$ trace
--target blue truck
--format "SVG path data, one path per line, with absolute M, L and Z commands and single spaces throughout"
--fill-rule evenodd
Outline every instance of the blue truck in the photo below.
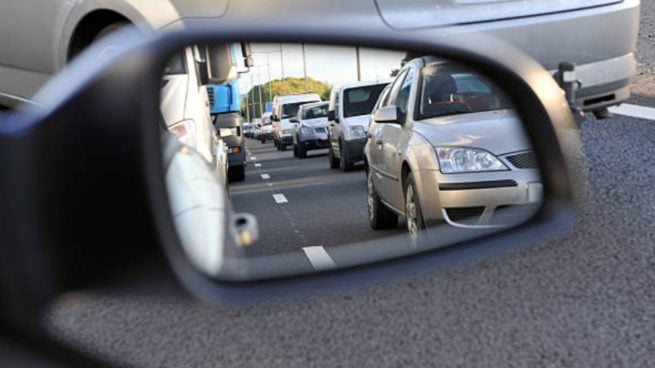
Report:
M 243 138 L 239 86 L 238 79 L 228 83 L 217 85 L 207 85 L 210 108 L 210 112 L 213 118 L 215 128 L 228 147 L 228 179 L 230 182 L 243 181 L 245 178 L 245 167 L 246 161 L 245 142 Z

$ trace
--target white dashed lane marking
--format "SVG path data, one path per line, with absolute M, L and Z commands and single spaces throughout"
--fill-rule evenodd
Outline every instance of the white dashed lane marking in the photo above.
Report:
M 331 269 L 336 268 L 336 264 L 327 252 L 323 246 L 311 246 L 307 247 L 302 248 L 315 270 L 319 271 Z
M 629 104 L 623 104 L 617 106 L 608 108 L 610 112 L 615 114 L 628 116 L 636 118 L 651 120 L 655 120 L 655 108 Z
M 265 174 L 261 174 L 261 178 L 264 180 L 269 180 L 271 178 L 269 174 L 263 173 Z
M 252 161 L 256 161 L 257 159 L 257 157 L 252 156 L 251 159 Z
M 273 197 L 277 204 L 288 203 L 288 201 L 286 197 L 282 194 L 273 194 Z
M 257 163 L 255 163 L 254 166 L 258 168 L 262 167 L 261 166 L 261 164 Z

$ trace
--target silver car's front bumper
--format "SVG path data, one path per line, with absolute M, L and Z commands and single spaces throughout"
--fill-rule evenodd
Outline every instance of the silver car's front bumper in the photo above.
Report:
M 443 174 L 438 171 L 423 170 L 413 174 L 420 176 L 420 180 L 416 180 L 423 217 L 427 225 L 445 222 L 453 226 L 464 227 L 508 226 L 526 220 L 533 211 L 537 209 L 542 199 L 542 186 L 539 175 L 538 170 L 521 170 L 480 173 L 452 174 Z

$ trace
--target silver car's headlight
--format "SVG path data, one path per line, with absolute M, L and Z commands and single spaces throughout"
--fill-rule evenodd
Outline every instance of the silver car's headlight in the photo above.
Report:
M 300 129 L 302 134 L 311 134 L 313 133 L 313 129 L 307 127 L 303 127 Z
M 350 134 L 351 138 L 355 139 L 358 138 L 362 138 L 366 137 L 366 131 L 364 127 L 362 126 L 357 125 L 355 126 L 351 126 L 350 129 Z
M 435 149 L 440 167 L 442 173 L 458 173 L 473 172 L 510 170 L 499 159 L 492 154 L 484 150 L 480 149 L 460 147 L 436 147 Z

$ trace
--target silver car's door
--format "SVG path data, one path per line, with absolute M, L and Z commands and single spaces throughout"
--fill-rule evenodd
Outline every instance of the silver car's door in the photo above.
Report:
M 66 20 L 76 6 L 77 0 L 2 0 L 0 15 L 0 99 L 2 95 L 9 96 L 13 99 L 30 99 L 36 92 L 60 66 L 59 64 L 66 56 L 59 53 L 66 51 L 61 47 L 63 30 Z
M 73 10 L 78 0 L 3 0 L 0 16 L 0 67 L 11 67 L 23 70 L 52 74 L 55 70 L 55 61 L 59 51 L 61 31 L 68 16 Z
M 405 148 L 410 138 L 409 130 L 405 127 L 408 116 L 410 95 L 413 83 L 416 80 L 414 68 L 409 68 L 404 80 L 401 84 L 398 92 L 390 102 L 390 105 L 394 105 L 398 108 L 399 114 L 399 124 L 386 124 L 384 132 L 385 141 L 383 150 L 384 152 L 384 167 L 389 175 L 384 189 L 387 193 L 387 201 L 393 206 L 400 209 L 404 209 L 404 190 L 401 179 Z
M 368 151 L 368 164 L 370 169 L 374 172 L 375 176 L 378 169 L 378 166 L 382 160 L 382 149 L 381 142 L 382 124 L 376 124 L 374 120 L 375 112 L 381 107 L 386 106 L 386 104 L 390 94 L 391 85 L 388 85 L 382 92 L 371 114 L 368 135 L 368 142 L 369 146 Z M 374 177 L 374 185 L 376 180 Z
M 394 186 L 391 184 L 399 178 L 391 173 L 385 162 L 385 144 L 387 137 L 387 135 L 392 133 L 392 130 L 388 128 L 388 125 L 392 125 L 394 123 L 384 123 L 379 125 L 379 128 L 376 134 L 376 141 L 377 155 L 376 174 L 374 183 L 380 196 L 384 202 L 391 204 L 389 188 Z M 397 96 L 399 92 L 402 83 L 407 74 L 407 70 L 402 70 L 390 87 L 389 95 L 382 107 L 390 106 Z

